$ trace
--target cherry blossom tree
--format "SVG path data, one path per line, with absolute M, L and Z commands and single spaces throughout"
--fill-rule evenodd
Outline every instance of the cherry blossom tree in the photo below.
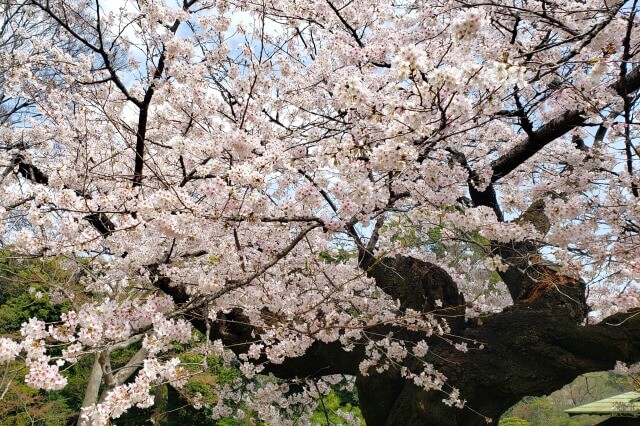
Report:
M 280 379 L 249 386 L 249 394 L 222 387 L 214 414 L 229 413 L 224 401 L 241 399 L 269 424 L 300 423 L 299 405 L 307 406 L 343 376 L 354 377 L 362 411 L 368 425 L 482 424 L 495 419 L 523 396 L 548 394 L 582 374 L 640 361 L 639 275 L 640 207 L 637 92 L 640 87 L 637 0 L 531 1 L 422 0 L 383 2 L 366 0 L 176 1 L 25 0 L 12 5 L 41 24 L 10 27 L 22 42 L 0 52 L 2 95 L 24 106 L 2 125 L 2 244 L 21 256 L 62 258 L 82 285 L 50 289 L 75 307 L 52 325 L 34 318 L 22 326 L 22 339 L 0 339 L 0 362 L 23 359 L 29 370 L 25 382 L 40 389 L 59 389 L 66 384 L 65 368 L 81 357 L 95 357 L 81 422 L 101 425 L 132 407 L 153 404 L 152 387 L 167 382 L 178 388 L 190 375 L 177 358 L 166 358 L 173 342 L 197 344 L 201 351 L 235 361 L 248 379 L 259 373 Z M 141 342 L 142 346 L 124 368 L 111 370 L 109 352 Z M 194 328 L 204 339 L 194 343 Z

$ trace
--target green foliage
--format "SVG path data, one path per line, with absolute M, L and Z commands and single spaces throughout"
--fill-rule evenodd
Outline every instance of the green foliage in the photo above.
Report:
M 510 410 L 509 417 L 528 420 L 527 424 L 536 425 L 546 425 L 569 426 L 575 425 L 566 413 L 546 399 L 540 398 L 527 397 L 518 405 Z M 499 425 L 504 426 L 501 420 Z
M 506 412 L 498 425 L 503 426 L 526 424 L 534 426 L 558 425 L 563 426 L 590 426 L 603 420 L 607 417 L 587 415 L 569 417 L 563 410 L 581 405 L 628 391 L 632 387 L 628 378 L 605 372 L 591 373 L 579 377 L 570 384 L 546 397 L 527 397 Z M 513 423 L 517 421 L 525 421 L 528 423 Z
M 59 284 L 63 283 L 67 284 L 70 279 L 68 272 L 61 268 L 59 259 L 53 258 L 24 259 L 15 257 L 10 251 L 0 249 L 0 284 L 0 304 L 6 303 L 8 299 L 15 297 L 21 294 L 30 286 L 45 287 L 51 284 Z
M 24 376 L 26 372 L 21 362 L 13 362 L 8 367 L 6 371 L 15 375 L 14 379 L 10 384 L 6 393 L 0 403 L 0 426 L 26 426 L 31 425 L 54 426 L 65 425 L 76 417 L 75 410 L 70 407 L 66 398 L 61 392 L 47 392 L 31 388 L 24 384 Z
M 250 415 L 246 415 L 242 418 L 240 418 L 231 416 L 223 418 L 217 421 L 216 424 L 220 426 L 252 426 L 257 425 L 254 417 Z M 258 424 L 264 424 L 259 422 Z M 212 423 L 207 423 L 210 424 Z
M 24 293 L 8 298 L 4 304 L 0 307 L 0 334 L 12 334 L 19 331 L 22 323 L 28 321 L 32 316 L 46 322 L 51 322 L 59 320 L 61 313 L 68 311 L 70 307 L 69 303 L 55 304 L 51 304 L 48 296 L 44 295 L 38 299 L 34 294 L 24 292 Z M 38 286 L 35 291 L 43 291 Z
M 480 259 L 485 257 L 491 242 L 477 231 L 470 233 L 461 231 L 456 229 L 452 230 L 459 236 L 459 241 L 452 241 L 443 239 L 443 227 L 435 225 L 428 228 L 412 223 L 410 220 L 402 215 L 398 214 L 390 218 L 381 230 L 386 233 L 391 233 L 391 240 L 395 242 L 399 242 L 408 247 L 420 247 L 434 252 L 438 258 L 444 257 L 445 252 L 457 252 L 460 256 L 475 259 Z
M 30 317 L 35 317 L 46 322 L 51 322 L 59 320 L 60 314 L 70 309 L 69 303 L 52 304 L 47 292 L 49 285 L 62 284 L 67 285 L 70 278 L 68 273 L 61 268 L 58 259 L 22 259 L 16 258 L 6 250 L 0 250 L 0 334 L 13 334 L 19 330 L 22 323 L 28 321 Z
M 62 312 L 69 311 L 70 303 L 52 304 L 47 291 L 47 285 L 65 282 L 70 277 L 60 267 L 56 259 L 19 259 L 14 257 L 7 250 L 0 250 L 0 335 L 15 335 L 19 332 L 21 325 L 32 317 L 36 317 L 46 322 L 58 321 Z M 88 374 L 88 368 L 82 361 L 71 368 L 67 375 L 70 384 L 62 390 L 55 393 L 32 389 L 24 384 L 24 377 L 26 370 L 23 363 L 17 361 L 8 366 L 6 371 L 9 377 L 13 377 L 6 393 L 0 403 L 0 425 L 32 425 L 55 426 L 67 424 L 74 419 L 81 404 Z
M 503 417 L 505 418 L 501 418 L 499 422 L 499 426 L 528 426 L 532 423 L 530 423 L 526 420 L 515 417 Z
M 391 241 L 395 242 L 399 242 L 408 247 L 417 247 L 425 244 L 425 233 L 419 228 L 402 215 L 397 215 L 388 219 L 387 221 L 381 230 L 384 233 L 391 233 Z M 439 228 L 432 228 L 427 230 L 426 235 L 428 240 L 437 241 L 440 239 L 439 232 Z M 434 239 L 430 239 L 433 235 Z
M 355 407 L 357 407 L 359 403 L 358 396 L 357 388 L 354 387 L 352 391 L 344 387 L 337 387 L 333 389 L 333 391 L 339 399 L 342 404 L 349 404 Z
M 365 424 L 364 419 L 357 405 L 357 394 L 355 392 L 350 392 L 343 390 L 336 390 L 334 389 L 326 396 L 322 400 L 318 405 L 312 416 L 311 421 L 316 424 L 325 425 L 345 425 L 347 424 L 343 418 L 338 415 L 339 411 L 350 413 L 360 420 L 361 424 Z
M 319 258 L 322 262 L 330 264 L 336 264 L 343 263 L 352 258 L 357 257 L 357 253 L 341 248 L 331 251 L 325 250 L 319 253 Z
M 67 385 L 59 391 L 49 392 L 50 398 L 54 398 L 64 403 L 68 410 L 74 413 L 78 411 L 82 405 L 83 400 L 86 387 L 89 379 L 93 361 L 92 357 L 85 357 L 69 368 L 65 375 L 68 380 Z

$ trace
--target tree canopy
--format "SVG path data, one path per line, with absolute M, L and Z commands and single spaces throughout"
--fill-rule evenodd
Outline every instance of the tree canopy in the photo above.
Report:
M 413 0 L 384 2 L 368 0 L 173 0 L 18 0 L 1 3 L 0 54 L 0 215 L 2 247 L 16 257 L 55 262 L 65 270 L 65 280 L 41 279 L 37 291 L 66 305 L 57 319 L 32 317 L 22 324 L 20 334 L 0 337 L 0 363 L 24 366 L 27 386 L 56 391 L 68 384 L 70 367 L 83 359 L 93 361 L 80 423 L 105 424 L 131 408 L 152 406 L 154 387 L 167 382 L 176 390 L 207 368 L 210 355 L 240 367 L 239 384 L 216 384 L 212 413 L 224 417 L 238 400 L 267 424 L 303 424 L 314 412 L 314 401 L 348 377 L 358 388 L 360 407 L 367 424 L 480 424 L 496 419 L 523 396 L 547 394 L 584 373 L 640 361 L 639 275 L 640 209 L 638 90 L 640 82 L 637 0 L 477 0 Z M 175 354 L 188 347 L 201 353 L 196 370 Z M 111 355 L 133 347 L 126 362 L 112 369 Z

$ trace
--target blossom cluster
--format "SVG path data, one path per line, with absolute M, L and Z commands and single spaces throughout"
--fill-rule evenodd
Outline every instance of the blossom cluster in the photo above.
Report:
M 22 340 L 18 342 L 8 338 L 0 338 L 0 362 L 5 363 L 13 361 L 20 357 L 24 360 L 28 369 L 24 382 L 35 388 L 47 390 L 58 390 L 67 385 L 67 378 L 60 373 L 60 368 L 67 363 L 71 364 L 77 362 L 78 357 L 121 343 L 138 334 L 144 334 L 143 346 L 153 355 L 169 350 L 171 342 L 189 343 L 192 339 L 191 324 L 182 319 L 166 318 L 166 314 L 173 314 L 173 302 L 168 296 L 150 296 L 137 307 L 131 299 L 118 304 L 111 301 L 84 304 L 79 312 L 71 311 L 62 314 L 60 323 L 48 325 L 34 317 L 22 324 L 21 330 Z M 48 352 L 48 348 L 63 345 L 62 356 L 53 358 Z

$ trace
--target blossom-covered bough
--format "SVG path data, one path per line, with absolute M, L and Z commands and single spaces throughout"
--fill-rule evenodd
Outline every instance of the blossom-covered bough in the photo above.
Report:
M 368 425 L 481 424 L 494 419 L 524 396 L 548 394 L 583 373 L 640 361 L 639 275 L 640 205 L 637 99 L 640 82 L 637 0 L 548 1 L 300 1 L 131 0 L 123 1 L 26 0 L 2 4 L 7 23 L 0 55 L 3 104 L 1 136 L 3 245 L 22 256 L 63 258 L 82 286 L 52 288 L 74 303 L 74 309 L 53 325 L 33 319 L 22 327 L 22 339 L 1 339 L 0 362 L 22 358 L 28 367 L 27 384 L 57 390 L 67 382 L 61 369 L 85 355 L 95 359 L 81 421 L 99 425 L 133 407 L 153 404 L 152 388 L 160 383 L 183 384 L 191 375 L 172 354 L 172 342 L 190 343 L 194 326 L 205 338 L 200 350 L 229 358 L 232 351 L 248 379 L 259 373 L 303 384 L 290 388 L 270 382 L 252 386 L 254 398 L 223 388 L 215 413 L 226 414 L 223 401 L 239 397 L 270 425 L 299 421 L 289 408 L 323 392 L 340 375 L 355 377 L 362 412 Z M 122 369 L 111 370 L 109 353 L 142 342 L 140 349 Z

